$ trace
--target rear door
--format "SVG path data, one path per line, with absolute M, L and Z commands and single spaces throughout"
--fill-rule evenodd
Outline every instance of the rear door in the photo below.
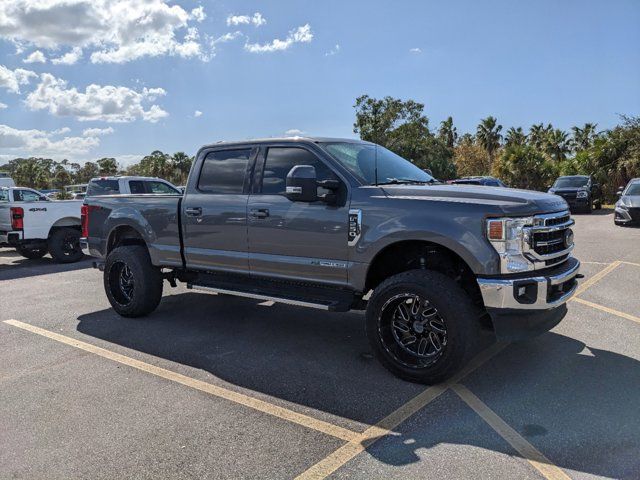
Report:
M 187 267 L 200 270 L 227 271 L 235 273 L 248 273 L 247 218 L 248 192 L 256 148 L 245 148 L 221 149 L 208 152 L 199 166 L 199 171 L 193 170 L 191 174 L 196 177 L 189 180 L 189 187 L 182 203 L 182 221 L 184 237 L 184 250 Z
M 348 187 L 331 168 L 311 150 L 302 146 L 275 146 L 263 148 L 256 162 L 256 180 L 249 198 L 248 213 L 249 261 L 252 275 L 295 279 L 317 283 L 325 283 L 342 285 L 347 283 L 348 248 L 347 228 L 348 224 Z M 338 194 L 339 200 L 336 205 L 329 205 L 319 200 L 315 202 L 294 202 L 285 197 L 286 175 L 295 165 L 310 165 L 315 167 L 318 180 L 337 179 L 342 182 Z M 319 189 L 320 194 L 327 192 Z

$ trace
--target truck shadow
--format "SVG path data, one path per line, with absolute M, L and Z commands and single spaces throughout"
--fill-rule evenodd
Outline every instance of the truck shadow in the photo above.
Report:
M 360 313 L 337 314 L 281 305 L 259 306 L 256 301 L 231 297 L 183 293 L 165 296 L 159 310 L 145 319 L 124 319 L 109 309 L 79 316 L 78 332 L 173 362 L 201 369 L 230 384 L 340 417 L 328 420 L 360 431 L 378 421 L 426 388 L 399 380 L 386 371 L 370 355 L 364 332 L 364 318 Z M 640 362 L 613 352 L 592 348 L 585 354 L 585 343 L 554 333 L 548 333 L 530 342 L 512 345 L 463 382 L 512 426 L 561 467 L 594 474 L 618 478 L 631 477 L 640 467 L 636 454 L 640 449 L 640 418 L 636 401 L 640 396 Z M 419 450 L 445 443 L 467 444 L 513 456 L 517 454 L 495 434 L 480 435 L 476 416 L 465 406 L 453 410 L 449 405 L 457 399 L 451 391 L 367 450 L 376 460 L 389 465 L 405 465 L 420 462 Z M 433 417 L 432 408 L 443 412 Z
M 91 267 L 91 261 L 90 257 L 86 257 L 81 261 L 69 264 L 61 264 L 56 262 L 48 255 L 40 259 L 28 259 L 21 256 L 11 249 L 0 249 L 0 277 L 0 281 L 5 280 L 10 280 L 70 271 L 83 269 Z

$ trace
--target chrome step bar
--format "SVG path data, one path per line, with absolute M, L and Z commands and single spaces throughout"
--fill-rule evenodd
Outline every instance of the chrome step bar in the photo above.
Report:
M 213 287 L 203 286 L 192 284 L 188 284 L 186 288 L 210 293 L 223 294 L 260 300 L 269 301 L 291 305 L 318 309 L 323 310 L 329 310 L 330 305 L 310 302 L 258 294 L 254 293 L 235 290 L 231 290 Z

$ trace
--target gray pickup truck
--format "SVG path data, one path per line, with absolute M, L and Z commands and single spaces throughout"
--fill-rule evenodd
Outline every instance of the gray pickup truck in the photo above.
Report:
M 336 311 L 366 310 L 366 331 L 373 350 L 385 367 L 403 379 L 431 384 L 442 381 L 459 369 L 481 328 L 491 328 L 499 339 L 520 339 L 549 330 L 567 314 L 566 303 L 576 290 L 580 263 L 573 256 L 573 223 L 566 202 L 558 196 L 530 191 L 488 187 L 443 185 L 408 161 L 378 145 L 356 140 L 299 137 L 218 143 L 200 148 L 192 168 L 184 195 L 118 195 L 87 198 L 82 213 L 83 251 L 100 259 L 94 264 L 104 272 L 104 287 L 110 303 L 120 315 L 134 317 L 150 314 L 161 301 L 164 279 L 174 287 L 179 280 L 189 288 Z

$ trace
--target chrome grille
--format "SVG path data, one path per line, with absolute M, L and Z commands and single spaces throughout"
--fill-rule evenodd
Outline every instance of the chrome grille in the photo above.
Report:
M 565 240 L 564 240 L 566 229 L 545 232 L 538 232 L 533 234 L 532 246 L 535 252 L 541 255 L 546 255 L 565 250 Z
M 565 244 L 565 238 L 566 232 L 574 223 L 568 211 L 564 211 L 551 214 L 535 215 L 533 227 L 526 227 L 524 253 L 534 265 L 534 269 L 544 268 L 562 263 L 568 258 L 574 246 Z

